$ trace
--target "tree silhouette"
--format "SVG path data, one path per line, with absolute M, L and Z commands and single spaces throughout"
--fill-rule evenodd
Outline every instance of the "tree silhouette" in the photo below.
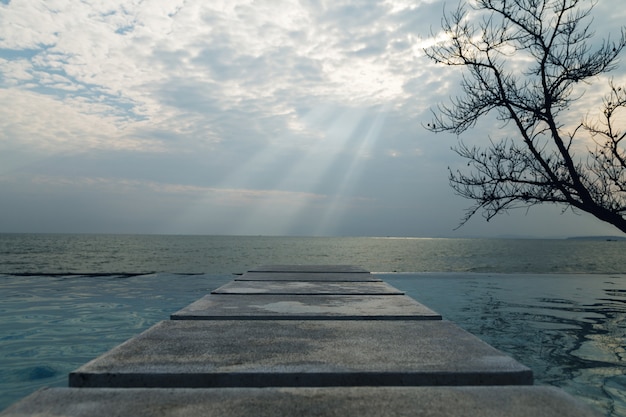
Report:
M 475 126 L 478 120 L 493 112 L 506 128 L 513 126 L 514 136 L 495 140 L 490 137 L 490 144 L 483 148 L 468 145 L 461 141 L 453 149 L 462 157 L 467 159 L 470 173 L 449 169 L 450 184 L 459 195 L 475 201 L 462 218 L 461 226 L 480 210 L 488 221 L 499 213 L 512 209 L 550 203 L 586 212 L 626 232 L 626 166 L 624 110 L 626 106 L 626 90 L 610 82 L 610 92 L 603 102 L 601 116 L 595 119 L 583 118 L 572 124 L 567 113 L 571 104 L 582 97 L 584 90 L 597 76 L 615 69 L 618 55 L 626 45 L 626 28 L 622 28 L 619 39 L 598 41 L 594 49 L 590 15 L 595 3 L 588 0 L 475 0 L 472 6 L 460 5 L 442 19 L 444 40 L 425 50 L 426 55 L 437 63 L 465 68 L 461 84 L 463 95 L 433 109 L 434 120 L 425 127 L 434 132 L 452 132 L 458 135 Z

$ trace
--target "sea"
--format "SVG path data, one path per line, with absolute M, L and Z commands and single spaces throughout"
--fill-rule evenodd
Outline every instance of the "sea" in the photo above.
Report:
M 0 410 L 44 386 L 66 386 L 68 373 L 210 292 L 251 268 L 264 264 L 349 264 L 365 268 L 440 314 L 533 369 L 536 384 L 558 386 L 608 416 L 626 416 L 626 241 L 609 239 L 439 239 L 416 238 L 124 235 L 0 234 Z

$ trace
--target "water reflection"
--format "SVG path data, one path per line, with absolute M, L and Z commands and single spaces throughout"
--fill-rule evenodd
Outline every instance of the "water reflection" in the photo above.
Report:
M 558 386 L 593 405 L 609 416 L 626 416 L 626 303 L 626 276 L 586 275 L 460 274 L 434 274 L 384 275 L 384 279 L 435 310 L 492 345 L 511 355 L 534 371 L 536 383 Z

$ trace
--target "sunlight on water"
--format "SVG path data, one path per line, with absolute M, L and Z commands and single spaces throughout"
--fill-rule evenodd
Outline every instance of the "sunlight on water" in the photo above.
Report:
M 466 272 L 529 273 L 626 273 L 626 241 L 611 242 L 601 241 L 482 239 L 395 239 L 348 237 L 344 238 L 207 236 L 65 235 L 0 235 L 0 273 L 52 274 L 87 273 L 120 273 L 143 274 L 152 272 L 229 274 L 244 271 L 253 266 L 261 264 L 355 264 L 371 271 L 388 272 Z

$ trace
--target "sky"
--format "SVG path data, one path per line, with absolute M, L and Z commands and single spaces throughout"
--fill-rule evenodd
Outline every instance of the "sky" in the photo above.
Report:
M 423 48 L 435 41 L 445 3 L 437 0 L 0 0 L 0 232 L 375 236 L 454 237 L 554 237 L 619 234 L 617 230 L 583 213 L 562 212 L 560 207 L 537 207 L 503 214 L 487 223 L 479 214 L 458 230 L 459 221 L 472 202 L 456 195 L 448 183 L 448 170 L 467 164 L 451 150 L 459 138 L 450 134 L 433 134 L 423 127 L 431 118 L 431 109 L 459 93 L 460 69 L 437 66 L 424 56 Z M 618 31 L 626 16 L 625 8 L 616 8 L 611 0 L 600 0 L 592 15 L 599 36 Z M 488 136 L 497 137 L 502 126 L 490 119 L 461 136 L 468 143 L 483 144 Z M 586 116 L 608 84 L 600 78 L 577 103 L 575 118 Z M 626 62 L 610 75 L 626 83 Z

